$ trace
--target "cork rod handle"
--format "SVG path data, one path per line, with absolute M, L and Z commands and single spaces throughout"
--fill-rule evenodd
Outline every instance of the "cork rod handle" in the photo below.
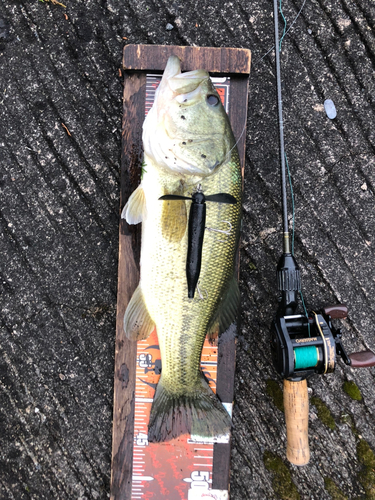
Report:
M 286 424 L 287 434 L 287 458 L 293 465 L 302 466 L 308 464 L 310 457 L 308 438 L 308 421 L 309 407 L 307 385 L 306 379 L 298 382 L 293 382 L 284 379 L 284 404 Z

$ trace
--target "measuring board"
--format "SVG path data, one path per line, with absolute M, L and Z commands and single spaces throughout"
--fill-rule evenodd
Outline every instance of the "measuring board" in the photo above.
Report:
M 119 274 L 114 392 L 113 447 L 112 463 L 111 499 L 196 500 L 206 498 L 224 500 L 228 498 L 230 447 L 230 435 L 222 436 L 219 442 L 212 440 L 199 441 L 192 436 L 186 435 L 165 443 L 149 443 L 147 437 L 147 426 L 154 393 L 161 371 L 161 364 L 156 329 L 147 340 L 136 343 L 127 339 L 122 328 L 124 312 L 139 279 L 140 227 L 131 226 L 121 219 L 119 241 Z M 142 158 L 142 123 L 152 104 L 154 96 L 169 55 L 175 54 L 181 59 L 182 71 L 204 68 L 209 71 L 231 121 L 232 128 L 236 138 L 240 138 L 238 146 L 243 169 L 245 140 L 241 135 L 246 121 L 248 78 L 250 67 L 250 52 L 244 49 L 220 49 L 187 47 L 130 45 L 124 48 L 124 103 L 123 144 L 121 178 L 121 210 L 129 196 L 139 183 Z M 214 344 L 205 341 L 201 361 L 201 367 L 211 387 L 231 413 L 233 394 L 236 327 L 232 325 Z

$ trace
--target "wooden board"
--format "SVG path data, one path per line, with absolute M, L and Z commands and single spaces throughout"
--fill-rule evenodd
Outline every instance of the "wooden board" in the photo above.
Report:
M 230 73 L 229 116 L 234 134 L 237 139 L 242 168 L 244 168 L 245 146 L 245 134 L 248 88 L 248 77 L 250 69 L 250 51 L 242 49 L 219 49 L 187 47 L 130 45 L 124 48 L 124 107 L 122 136 L 121 189 L 120 210 L 124 206 L 129 196 L 138 185 L 140 178 L 142 155 L 142 126 L 145 114 L 146 86 L 147 73 L 162 72 L 170 54 L 175 54 L 180 57 L 183 71 L 202 68 L 216 75 Z M 127 339 L 123 331 L 123 318 L 126 307 L 139 280 L 140 226 L 130 226 L 122 219 L 119 231 L 119 258 L 117 314 L 115 361 L 111 496 L 113 500 L 128 499 L 132 497 L 132 485 L 135 391 L 136 378 L 137 344 Z M 216 390 L 218 395 L 222 401 L 232 402 L 235 362 L 235 332 L 232 328 L 220 341 L 218 352 Z M 229 479 L 230 443 L 215 443 L 213 447 L 213 464 L 212 489 L 227 490 Z
M 176 55 L 181 59 L 182 71 L 188 71 L 200 68 L 206 69 L 212 74 L 225 74 L 250 75 L 250 51 L 247 49 L 225 48 L 175 46 L 163 45 L 165 46 L 151 45 L 129 45 L 124 48 L 123 57 L 123 68 L 127 70 L 163 71 L 170 55 Z

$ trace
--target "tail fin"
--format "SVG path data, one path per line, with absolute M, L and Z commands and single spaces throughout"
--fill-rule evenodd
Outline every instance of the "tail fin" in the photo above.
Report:
M 163 385 L 162 376 L 159 381 L 152 406 L 148 431 L 148 438 L 149 442 L 161 442 L 173 439 L 183 434 L 192 434 L 204 438 L 213 437 L 227 434 L 231 427 L 231 419 L 228 413 L 218 398 L 213 392 L 202 374 L 201 379 L 201 385 L 195 393 L 190 395 L 185 393 L 178 395 L 172 394 L 167 391 Z

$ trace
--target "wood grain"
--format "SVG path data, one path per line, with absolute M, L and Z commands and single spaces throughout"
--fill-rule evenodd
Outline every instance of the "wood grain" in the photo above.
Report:
M 176 55 L 182 60 L 182 71 L 188 71 L 200 68 L 204 69 L 213 74 L 242 74 L 249 75 L 250 71 L 251 55 L 250 50 L 246 49 L 228 48 L 196 47 L 180 46 L 158 45 L 128 45 L 124 48 L 123 59 L 123 68 L 127 70 L 163 71 L 170 55 Z
M 114 377 L 114 397 L 111 496 L 112 500 L 118 500 L 131 497 L 131 488 L 133 440 L 135 379 L 136 359 L 136 343 L 128 340 L 123 329 L 123 319 L 126 307 L 138 283 L 139 277 L 140 226 L 129 226 L 125 220 L 121 219 L 119 231 L 119 257 L 116 332 L 115 368 Z M 123 126 L 123 150 L 122 157 L 120 206 L 123 207 L 131 193 L 138 186 L 142 154 L 142 148 L 141 137 L 144 112 L 145 88 L 145 74 L 125 74 Z

